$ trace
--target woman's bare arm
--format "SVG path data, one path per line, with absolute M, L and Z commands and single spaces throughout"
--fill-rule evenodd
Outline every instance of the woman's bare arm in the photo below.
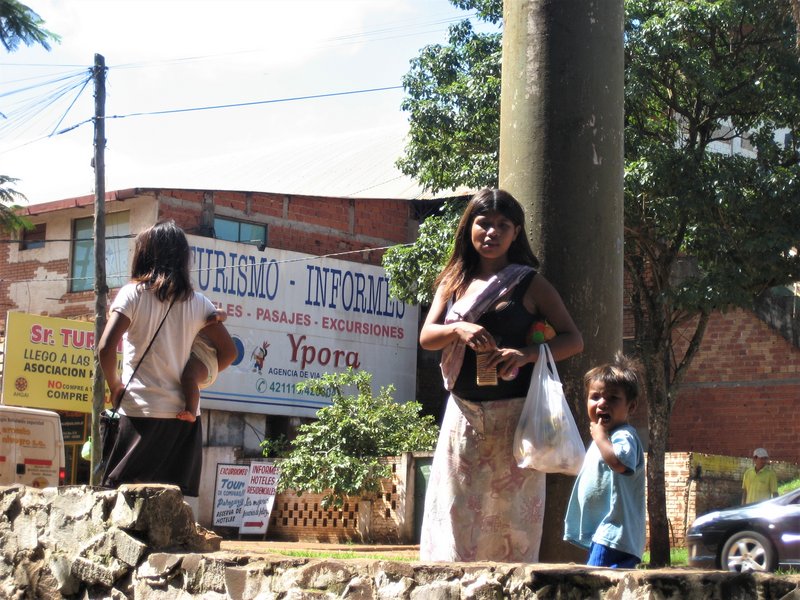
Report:
M 221 371 L 231 365 L 237 356 L 237 351 L 234 343 L 227 329 L 220 321 L 206 326 L 203 330 L 203 335 L 207 337 L 217 352 L 218 369 Z
M 420 333 L 420 345 L 427 350 L 440 350 L 459 339 L 477 351 L 488 351 L 495 349 L 495 342 L 491 334 L 480 325 L 464 321 L 459 321 L 447 324 L 443 323 L 448 304 L 439 287 L 436 293 Z
M 117 370 L 117 348 L 123 335 L 130 325 L 130 319 L 117 311 L 112 311 L 97 346 L 99 362 L 110 391 L 111 402 L 114 407 L 118 407 L 118 397 L 122 391 L 123 387 L 120 376 Z

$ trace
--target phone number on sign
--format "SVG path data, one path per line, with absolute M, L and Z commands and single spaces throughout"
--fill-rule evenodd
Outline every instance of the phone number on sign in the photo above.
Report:
M 260 379 L 257 384 L 257 390 L 262 393 L 268 390 L 273 393 L 303 395 L 318 397 L 331 397 L 332 391 L 328 390 L 318 392 L 307 388 L 303 389 L 296 383 L 289 383 L 273 381 L 268 383 L 265 379 Z

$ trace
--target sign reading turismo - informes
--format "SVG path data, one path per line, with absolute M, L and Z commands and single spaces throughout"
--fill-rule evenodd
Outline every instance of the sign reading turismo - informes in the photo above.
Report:
M 348 367 L 371 372 L 374 387 L 394 385 L 395 399 L 402 402 L 415 399 L 418 309 L 390 297 L 387 274 L 379 267 L 268 248 L 263 253 L 253 246 L 189 235 L 193 255 L 192 276 L 196 288 L 227 314 L 226 326 L 237 344 L 238 355 L 234 364 L 221 374 L 214 385 L 202 391 L 201 407 L 233 411 L 308 417 L 314 417 L 317 410 L 329 404 L 329 398 L 298 389 L 297 383 L 329 373 L 344 372 Z
M 5 404 L 86 413 L 92 413 L 94 364 L 94 323 L 8 311 L 6 325 L 5 361 L 3 381 L 3 399 Z M 122 356 L 118 352 L 118 362 Z

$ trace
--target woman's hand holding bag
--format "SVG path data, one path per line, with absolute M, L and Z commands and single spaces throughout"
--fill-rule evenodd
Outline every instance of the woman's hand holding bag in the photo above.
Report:
M 585 448 L 574 419 L 567 403 L 552 354 L 547 344 L 540 344 L 539 349 L 540 355 L 535 364 L 528 393 L 515 434 L 513 449 L 519 468 L 530 468 L 547 473 L 562 473 L 575 476 L 580 470 L 585 454 Z

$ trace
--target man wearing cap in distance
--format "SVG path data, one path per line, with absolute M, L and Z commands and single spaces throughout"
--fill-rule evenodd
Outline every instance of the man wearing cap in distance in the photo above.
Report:
M 772 498 L 777 496 L 777 478 L 775 472 L 768 466 L 769 458 L 767 451 L 763 448 L 757 448 L 753 453 L 753 458 L 754 466 L 747 469 L 744 474 L 742 487 L 743 491 L 742 496 L 742 504 L 749 504 Z

